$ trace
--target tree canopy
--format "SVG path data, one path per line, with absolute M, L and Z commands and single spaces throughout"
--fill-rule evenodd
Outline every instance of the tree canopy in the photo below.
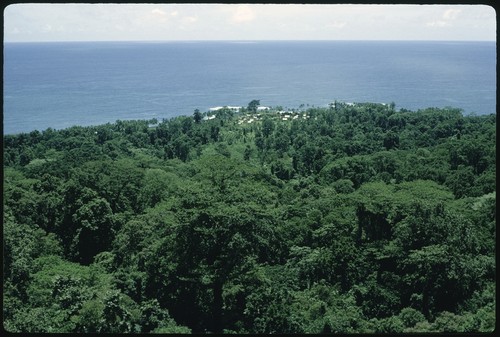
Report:
M 105 125 L 38 131 L 4 136 L 3 307 L 4 327 L 8 332 L 107 333 L 405 333 L 434 332 L 490 332 L 495 329 L 496 231 L 496 115 L 465 115 L 458 109 L 395 110 L 394 105 L 368 103 L 348 104 L 337 102 L 328 107 L 282 111 L 282 107 L 255 114 L 260 101 L 255 99 L 241 112 L 222 112 L 207 121 L 201 112 L 161 121 L 119 121 Z

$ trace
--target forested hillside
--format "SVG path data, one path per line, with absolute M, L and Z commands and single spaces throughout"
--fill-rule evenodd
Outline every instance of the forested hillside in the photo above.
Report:
M 219 110 L 212 120 L 199 113 L 162 121 L 121 121 L 111 124 L 4 136 L 3 238 L 3 325 L 10 332 L 209 333 L 290 333 L 481 332 L 495 329 L 496 171 L 496 115 L 465 116 L 457 109 L 396 110 L 393 104 L 334 104 L 327 108 L 309 108 L 298 111 L 284 111 L 279 107 L 259 112 L 253 104 L 239 113 L 227 108 Z

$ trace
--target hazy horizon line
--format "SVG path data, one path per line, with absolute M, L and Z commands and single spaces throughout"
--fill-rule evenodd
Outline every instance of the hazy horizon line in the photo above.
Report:
M 121 43 L 125 42 L 130 43 L 170 43 L 181 42 L 188 43 L 211 42 L 222 42 L 245 43 L 272 42 L 496 42 L 496 40 L 473 40 L 451 39 L 373 39 L 297 39 L 248 39 L 250 40 L 243 39 L 239 40 L 231 39 L 202 39 L 198 40 L 184 39 L 173 39 L 169 40 L 44 40 L 14 41 L 3 41 L 3 43 L 63 43 Z

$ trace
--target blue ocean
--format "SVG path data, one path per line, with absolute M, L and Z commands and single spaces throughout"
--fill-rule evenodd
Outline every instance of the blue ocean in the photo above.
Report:
M 180 115 L 191 115 L 196 108 L 203 112 L 214 106 L 245 106 L 253 99 L 260 100 L 261 105 L 294 108 L 305 106 L 326 106 L 332 101 L 395 103 L 397 108 L 415 110 L 428 107 L 453 107 L 462 109 L 465 114 L 496 114 L 496 42 L 301 41 L 211 42 L 69 42 L 47 43 L 4 43 L 3 121 L 4 135 L 50 128 L 60 129 L 76 125 L 86 126 L 131 119 L 167 119 Z

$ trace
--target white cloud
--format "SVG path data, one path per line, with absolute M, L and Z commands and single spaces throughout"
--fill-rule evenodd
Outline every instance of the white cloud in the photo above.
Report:
M 237 24 L 241 23 L 250 22 L 254 20 L 256 16 L 254 11 L 247 5 L 240 5 L 235 9 L 231 18 L 231 22 Z
M 460 9 L 448 9 L 443 13 L 442 18 L 445 20 L 455 20 L 459 17 L 457 16 L 463 11 Z
M 160 9 L 156 8 L 154 9 L 150 12 L 154 15 L 161 16 L 165 16 L 166 14 L 166 12 Z
M 194 23 L 198 21 L 198 17 L 196 16 L 187 16 L 182 18 L 182 23 L 186 24 L 190 24 Z
M 180 25 L 177 27 L 182 31 L 195 31 L 196 29 L 196 24 L 198 20 L 198 17 L 196 16 L 184 16 L 180 21 Z
M 444 11 L 439 19 L 431 21 L 426 22 L 425 25 L 429 27 L 449 27 L 453 26 L 456 20 L 458 19 L 459 15 L 462 11 L 461 9 L 455 8 L 449 8 Z
M 151 11 L 152 16 L 153 17 L 149 18 L 152 22 L 151 23 L 157 22 L 158 23 L 163 23 L 167 22 L 167 13 L 160 9 L 156 8 Z

